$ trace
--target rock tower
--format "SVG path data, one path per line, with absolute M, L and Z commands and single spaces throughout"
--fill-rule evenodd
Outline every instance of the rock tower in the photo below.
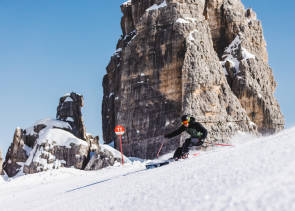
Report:
M 245 9 L 240 0 L 129 0 L 121 5 L 123 16 L 121 22 L 122 36 L 107 68 L 107 73 L 103 79 L 104 95 L 102 108 L 103 128 L 103 138 L 107 144 L 115 139 L 115 146 L 120 147 L 113 128 L 118 124 L 124 125 L 127 131 L 123 141 L 123 148 L 126 155 L 144 158 L 154 158 L 163 139 L 162 135 L 179 126 L 179 119 L 182 114 L 191 114 L 209 130 L 208 141 L 226 141 L 238 131 L 248 132 L 256 134 L 270 134 L 280 131 L 284 126 L 284 119 L 278 103 L 274 97 L 276 85 L 271 69 L 268 64 L 268 56 L 261 23 L 252 9 Z M 165 144 L 162 153 L 175 149 L 182 142 L 182 137 L 176 137 Z

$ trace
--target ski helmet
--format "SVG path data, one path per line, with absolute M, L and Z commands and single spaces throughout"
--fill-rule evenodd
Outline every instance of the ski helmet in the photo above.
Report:
M 190 122 L 190 117 L 188 115 L 184 115 L 181 117 L 182 123 L 183 124 L 185 124 Z

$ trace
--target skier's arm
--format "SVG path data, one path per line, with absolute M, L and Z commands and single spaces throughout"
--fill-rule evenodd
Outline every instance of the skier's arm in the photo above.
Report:
M 184 126 L 179 127 L 177 130 L 176 130 L 168 134 L 164 135 L 165 138 L 171 138 L 181 134 L 185 129 Z
M 199 132 L 200 130 L 200 135 L 199 139 L 202 140 L 206 138 L 207 137 L 207 133 L 208 133 L 206 129 L 199 123 L 196 123 L 196 128 Z
M 203 133 L 201 137 L 200 136 L 200 140 L 202 140 L 206 138 L 207 137 L 207 133 L 208 133 L 206 128 L 204 127 L 200 124 L 200 128 L 202 133 Z

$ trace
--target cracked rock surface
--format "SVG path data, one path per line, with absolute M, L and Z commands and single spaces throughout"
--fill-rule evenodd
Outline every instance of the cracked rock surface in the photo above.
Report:
M 257 134 L 270 134 L 282 130 L 284 126 L 284 119 L 278 103 L 274 97 L 276 85 L 271 69 L 268 63 L 268 56 L 261 23 L 252 9 L 245 9 L 240 0 L 131 0 L 121 5 L 123 16 L 121 22 L 122 36 L 117 45 L 117 49 L 111 58 L 103 81 L 104 95 L 102 107 L 103 129 L 103 137 L 106 144 L 115 140 L 115 148 L 120 149 L 119 139 L 114 134 L 115 125 L 122 124 L 126 129 L 126 133 L 123 138 L 123 150 L 126 155 L 144 158 L 154 158 L 163 140 L 163 135 L 179 126 L 181 114 L 189 114 L 193 116 L 207 128 L 209 133 L 207 140 L 212 141 L 226 142 L 239 131 Z M 161 152 L 165 153 L 174 149 L 183 141 L 184 136 L 180 136 L 166 142 Z

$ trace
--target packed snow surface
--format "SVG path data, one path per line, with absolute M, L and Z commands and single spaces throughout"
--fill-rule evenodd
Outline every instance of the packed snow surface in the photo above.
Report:
M 211 151 L 202 152 L 197 156 L 192 156 L 195 152 L 191 151 L 189 158 L 158 168 L 146 170 L 144 165 L 147 161 L 132 159 L 134 161 L 123 166 L 118 165 L 97 171 L 86 172 L 74 169 L 66 169 L 52 170 L 36 174 L 18 177 L 8 180 L 4 177 L 0 182 L 0 206 L 3 211 L 27 210 L 34 211 L 38 210 L 50 211 L 54 210 L 69 211 L 80 211 L 87 210 L 96 211 L 119 210 L 134 211 L 139 210 L 144 211 L 165 210 L 169 211 L 178 210 L 190 211 L 205 210 L 211 211 L 230 210 L 234 211 L 253 210 L 269 210 L 286 211 L 295 210 L 295 128 L 291 128 L 273 136 L 261 138 L 255 138 L 248 136 L 237 136 L 232 141 L 233 147 L 214 147 Z M 168 154 L 158 159 L 164 159 L 172 155 Z

